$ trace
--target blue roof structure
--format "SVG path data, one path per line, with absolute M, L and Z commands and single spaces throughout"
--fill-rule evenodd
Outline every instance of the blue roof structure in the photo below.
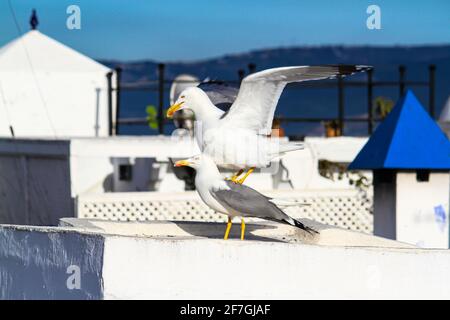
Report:
M 412 91 L 408 91 L 398 102 L 386 118 L 378 127 L 350 165 L 348 169 L 398 169 L 409 170 L 419 169 L 442 170 L 450 170 L 450 141 L 416 98 Z

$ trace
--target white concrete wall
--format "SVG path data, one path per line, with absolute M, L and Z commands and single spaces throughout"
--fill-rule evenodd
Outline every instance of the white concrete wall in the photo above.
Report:
M 43 156 L 52 155 L 53 149 L 46 151 L 47 145 L 59 144 L 61 140 L 70 141 L 70 180 L 72 197 L 85 193 L 104 193 L 111 184 L 113 169 L 112 158 L 123 157 L 132 159 L 139 157 L 155 159 L 152 174 L 153 183 L 158 191 L 165 192 L 184 191 L 184 182 L 175 177 L 168 162 L 168 158 L 186 158 L 199 153 L 196 143 L 190 140 L 178 140 L 174 137 L 162 136 L 136 137 L 126 136 L 119 137 L 91 138 L 72 138 L 56 140 L 46 139 L 46 146 L 39 146 L 39 139 L 21 139 L 19 144 L 17 139 L 4 139 L 5 143 L 0 146 L 0 155 L 5 147 L 15 152 L 20 148 L 22 153 L 31 148 Z M 258 189 L 271 189 L 276 188 L 287 189 L 346 189 L 350 187 L 347 181 L 331 181 L 320 176 L 318 172 L 318 159 L 328 159 L 330 155 L 322 152 L 336 143 L 338 151 L 344 144 L 350 144 L 340 152 L 337 152 L 337 157 L 329 160 L 349 162 L 358 151 L 359 146 L 365 139 L 349 139 L 328 141 L 329 139 L 318 138 L 314 139 L 311 138 L 307 149 L 290 153 L 283 158 L 283 165 L 287 170 L 282 172 L 281 179 L 286 179 L 292 183 L 278 183 L 280 176 L 262 172 L 252 174 L 247 181 L 248 185 Z M 3 170 L 0 166 L 0 175 Z
M 319 160 L 326 160 L 331 162 L 344 163 L 351 163 L 367 141 L 367 138 L 357 137 L 336 137 L 332 138 L 314 137 L 305 137 L 305 149 L 301 151 L 291 152 L 282 157 L 282 162 L 286 167 L 294 189 L 318 189 L 322 188 L 327 189 L 336 189 L 351 188 L 348 179 L 344 176 L 341 180 L 337 179 L 333 180 L 322 177 L 319 173 Z M 370 182 L 372 176 L 371 172 L 364 172 Z
M 431 172 L 427 182 L 419 182 L 417 181 L 415 172 L 409 173 L 397 173 L 396 186 L 397 190 L 396 205 L 396 228 L 397 240 L 407 242 L 421 247 L 436 248 L 449 248 L 449 209 L 450 187 L 450 174 L 446 172 L 442 173 Z
M 105 177 L 113 172 L 113 166 L 111 162 L 111 157 L 144 157 L 153 158 L 163 166 L 155 169 L 159 180 L 157 184 L 158 191 L 167 192 L 184 191 L 184 182 L 177 179 L 171 174 L 171 169 L 166 166 L 169 157 L 176 158 L 185 158 L 200 153 L 195 141 L 166 136 L 137 137 L 122 136 L 118 137 L 95 139 L 71 139 L 71 166 L 73 189 L 73 195 L 89 192 L 103 193 L 104 189 L 102 184 Z M 259 189 L 288 188 L 301 189 L 347 189 L 351 187 L 346 179 L 335 181 L 320 176 L 318 172 L 318 159 L 340 162 L 351 162 L 367 139 L 363 138 L 356 138 L 341 137 L 337 138 L 307 138 L 305 142 L 307 146 L 305 150 L 297 151 L 289 153 L 282 158 L 283 165 L 287 170 L 284 177 L 292 182 L 287 186 L 276 182 L 278 175 L 272 176 L 272 172 L 258 172 L 250 175 L 246 182 L 249 186 Z M 274 164 L 278 167 L 277 159 Z
M 206 239 L 195 236 L 188 237 L 153 237 L 113 235 L 118 231 L 105 232 L 100 228 L 51 228 L 0 226 L 0 298 L 42 298 L 47 299 L 68 298 L 91 299 L 227 299 L 258 298 L 283 299 L 370 299 L 393 299 L 397 298 L 414 299 L 450 299 L 450 251 L 408 248 L 354 247 L 311 245 L 271 241 Z M 71 265 L 79 265 L 81 273 L 81 288 L 74 290 L 68 289 L 66 285 L 68 277 L 67 268 Z
M 88 192 L 95 193 L 103 193 L 105 189 L 103 184 L 108 176 L 112 175 L 114 171 L 112 157 L 130 158 L 132 159 L 137 157 L 152 158 L 161 164 L 168 164 L 168 157 L 186 158 L 198 153 L 196 146 L 192 141 L 180 141 L 176 143 L 169 136 L 151 136 L 145 137 L 121 136 L 120 137 L 98 138 L 89 138 L 85 139 L 81 138 L 77 138 L 71 139 L 71 164 L 72 192 L 73 196 Z M 156 167 L 154 179 L 158 182 L 157 186 L 159 191 L 184 191 L 184 182 L 175 178 L 171 179 L 171 183 L 162 185 L 161 182 L 172 169 L 166 166 Z
M 39 227 L 8 226 L 0 225 L 0 300 L 7 299 L 97 299 L 103 298 L 102 281 L 103 237 L 96 235 L 82 234 L 73 230 Z M 74 273 L 72 265 L 78 267 L 80 283 L 79 289 L 74 289 L 71 277 Z
M 105 244 L 103 276 L 105 285 L 104 294 L 106 299 L 256 299 L 431 299 L 450 298 L 450 251 L 403 249 L 375 249 L 332 247 L 267 242 L 207 240 L 196 240 L 184 241 L 107 237 Z
M 63 72 L 41 73 L 35 76 L 31 73 L 11 72 L 0 72 L 0 85 L 5 99 L 0 99 L 0 136 L 11 137 L 9 126 L 12 125 L 16 137 L 80 137 L 108 136 L 108 116 L 106 72 L 92 73 L 74 73 L 68 74 Z

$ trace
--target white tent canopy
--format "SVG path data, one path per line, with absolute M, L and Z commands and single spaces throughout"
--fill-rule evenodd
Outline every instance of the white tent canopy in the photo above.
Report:
M 0 136 L 11 136 L 10 125 L 17 137 L 73 137 L 106 136 L 108 131 L 107 84 L 106 75 L 110 69 L 33 29 L 0 49 Z

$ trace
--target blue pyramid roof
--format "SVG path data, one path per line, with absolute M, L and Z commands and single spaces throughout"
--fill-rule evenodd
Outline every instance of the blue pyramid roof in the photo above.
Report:
M 408 91 L 398 102 L 383 122 L 382 122 L 350 165 L 348 169 L 420 169 L 450 170 L 450 142 L 434 120 L 430 117 L 412 92 Z

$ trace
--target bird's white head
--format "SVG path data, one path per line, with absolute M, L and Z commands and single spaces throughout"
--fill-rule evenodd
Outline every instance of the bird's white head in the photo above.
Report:
M 173 117 L 174 113 L 180 110 L 185 109 L 191 109 L 196 115 L 197 118 L 199 114 L 201 114 L 204 108 L 208 106 L 208 104 L 214 106 L 205 92 L 201 89 L 197 87 L 189 87 L 181 92 L 177 100 L 167 111 L 167 117 L 169 118 Z
M 177 167 L 188 166 L 198 171 L 201 170 L 219 172 L 217 167 L 213 159 L 207 155 L 203 154 L 200 154 L 184 160 L 177 161 L 174 165 Z

